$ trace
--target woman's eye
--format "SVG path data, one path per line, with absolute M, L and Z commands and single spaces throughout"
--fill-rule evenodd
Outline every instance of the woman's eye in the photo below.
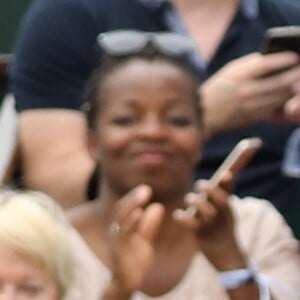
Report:
M 126 116 L 120 116 L 113 118 L 112 122 L 117 125 L 122 125 L 126 126 L 134 124 L 137 120 L 138 119 L 134 116 L 129 116 L 130 115 Z
M 168 116 L 168 121 L 172 124 L 176 126 L 183 127 L 191 125 L 192 121 L 189 117 L 181 116 L 170 116 L 169 118 Z

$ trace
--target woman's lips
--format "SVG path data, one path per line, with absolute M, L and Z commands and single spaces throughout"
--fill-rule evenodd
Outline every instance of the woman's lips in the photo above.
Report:
M 165 155 L 160 153 L 142 153 L 144 154 L 139 154 L 138 157 L 139 161 L 144 162 L 142 163 L 157 165 L 164 163 L 166 160 L 167 159 Z
M 161 165 L 165 163 L 169 160 L 170 156 L 164 151 L 157 151 L 150 150 L 148 151 L 143 151 L 136 153 L 136 157 L 139 162 L 144 164 L 149 165 L 157 166 Z

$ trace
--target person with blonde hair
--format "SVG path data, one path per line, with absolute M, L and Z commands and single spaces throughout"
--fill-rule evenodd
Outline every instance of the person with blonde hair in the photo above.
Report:
M 0 299 L 20 299 L 57 300 L 62 299 L 67 293 L 69 287 L 72 282 L 72 261 L 71 250 L 68 239 L 69 227 L 59 206 L 48 196 L 39 192 L 22 192 L 5 190 L 0 192 Z

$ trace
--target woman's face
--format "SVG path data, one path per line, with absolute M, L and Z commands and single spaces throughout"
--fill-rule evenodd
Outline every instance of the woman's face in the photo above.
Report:
M 177 67 L 165 62 L 150 62 L 139 60 L 134 60 L 118 68 L 108 75 L 104 81 L 102 91 L 102 103 L 98 114 L 96 128 L 96 150 L 94 151 L 101 161 L 102 180 L 108 182 L 125 191 L 141 183 L 149 184 L 155 190 L 164 192 L 170 189 L 186 189 L 190 184 L 193 170 L 196 162 L 199 157 L 200 147 L 200 121 L 195 106 L 195 93 L 193 85 L 189 77 Z
M 38 269 L 17 253 L 4 245 L 5 244 L 0 243 L 0 300 L 25 300 L 29 299 L 34 300 L 59 300 L 60 298 L 58 288 L 53 279 L 47 274 Z

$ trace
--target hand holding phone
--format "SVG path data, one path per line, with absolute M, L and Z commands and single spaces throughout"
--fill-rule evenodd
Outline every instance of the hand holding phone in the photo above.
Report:
M 241 170 L 246 167 L 246 166 L 250 161 L 262 145 L 262 139 L 255 137 L 251 138 L 246 138 L 242 140 L 237 144 L 226 158 L 221 165 L 215 172 L 209 181 L 211 182 L 212 186 L 216 186 L 220 184 L 223 175 L 225 171 L 230 171 L 235 178 Z M 192 216 L 196 216 L 197 212 L 196 208 L 192 206 L 189 206 L 186 211 Z
M 213 175 L 210 180 L 213 186 L 219 185 L 222 178 L 222 174 L 224 174 L 224 171 L 230 171 L 235 178 L 241 170 L 248 164 L 254 155 L 259 149 L 262 145 L 262 139 L 255 137 L 253 138 L 247 138 L 243 139 L 236 145 Z

